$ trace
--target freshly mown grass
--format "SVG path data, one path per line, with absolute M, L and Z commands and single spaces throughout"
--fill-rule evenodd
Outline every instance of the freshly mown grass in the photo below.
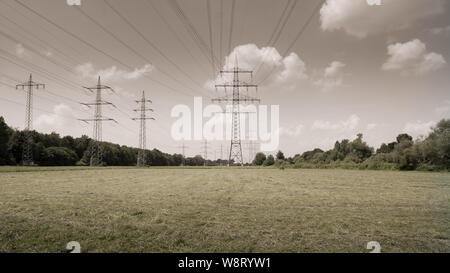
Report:
M 82 252 L 368 252 L 365 245 L 370 241 L 379 241 L 383 252 L 450 252 L 450 173 L 394 172 L 387 171 L 266 169 L 220 168 L 199 169 L 193 168 L 98 168 L 94 169 L 72 168 L 46 168 L 38 171 L 28 172 L 0 171 L 0 252 L 64 252 L 68 241 L 80 241 Z

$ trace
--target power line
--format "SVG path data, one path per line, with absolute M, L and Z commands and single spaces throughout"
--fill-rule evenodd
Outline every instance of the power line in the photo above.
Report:
M 234 18 L 235 8 L 236 0 L 232 0 L 231 9 L 230 29 L 229 33 L 228 46 L 228 50 L 227 54 L 230 54 L 231 52 L 232 40 L 234 24 Z
M 0 98 L 0 100 L 1 100 L 18 105 L 27 107 L 26 106 L 25 104 L 14 101 L 4 98 Z M 32 110 L 36 110 L 50 114 L 56 114 L 52 112 L 38 107 L 33 106 Z M 63 115 L 61 115 L 61 116 L 78 121 L 79 121 L 78 119 L 71 116 Z M 0 82 L 0 84 L 2 84 L 6 86 L 10 87 L 14 89 L 15 87 L 9 84 L 4 83 Z
M 202 67 L 202 69 L 204 69 L 198 60 L 199 59 L 195 57 L 191 51 L 185 44 L 186 44 L 177 33 L 170 24 L 161 13 L 152 0 L 148 0 L 144 2 L 149 5 L 150 5 L 150 8 L 154 11 L 176 38 L 179 43 L 188 53 L 196 63 L 197 63 L 198 67 Z
M 224 57 L 223 52 L 222 46 L 223 42 L 223 1 L 225 0 L 220 0 L 220 36 L 219 49 L 220 59 L 219 61 L 220 65 L 219 69 L 222 69 L 223 66 L 222 61 Z
M 208 144 L 208 140 L 206 138 L 203 143 L 203 147 L 204 161 L 204 166 L 208 165 L 207 164 L 208 156 L 208 148 L 209 148 Z
M 76 101 L 66 97 L 55 94 L 51 93 L 53 92 L 48 91 L 48 93 L 53 94 L 53 95 L 62 97 L 73 102 L 77 103 Z M 47 58 L 35 50 L 28 46 L 27 47 L 27 48 L 44 58 L 47 59 Z M 16 43 L 20 43 L 19 42 L 9 35 L 6 34 L 0 31 L 0 33 L 2 33 L 12 40 L 16 42 Z M 119 111 L 120 112 L 129 118 L 131 117 L 121 110 L 122 109 L 117 108 Z M 74 72 L 66 67 L 62 67 L 66 70 L 71 73 L 75 73 Z M 63 66 L 62 65 L 52 61 L 55 64 L 59 66 Z M 75 82 L 74 86 L 78 86 L 77 82 L 76 84 Z M 64 77 L 60 77 L 65 80 L 65 79 Z M 50 74 L 49 72 L 46 73 Z
M 47 90 L 46 91 L 46 92 L 55 96 L 57 96 L 65 99 L 72 102 L 77 103 L 78 103 L 78 102 L 70 98 L 56 94 L 53 93 Z M 130 118 L 130 116 L 128 115 L 120 109 L 115 106 L 119 111 L 120 112 L 126 116 L 128 117 L 126 118 Z M 74 82 L 73 85 L 75 86 L 78 84 Z M 61 77 L 62 79 L 66 79 L 64 77 L 58 76 Z M 47 74 L 51 74 L 50 72 L 46 72 Z M 69 72 L 74 73 L 73 71 L 69 71 Z M 30 63 L 30 65 L 34 65 L 32 64 Z M 18 65 L 17 63 L 14 64 Z M 0 32 L 1 34 L 1 30 Z M 16 81 L 18 81 L 17 79 Z
M 186 156 L 185 152 L 188 147 L 186 146 L 184 142 L 183 143 L 183 144 L 177 148 L 180 148 L 182 152 L 182 166 L 186 165 L 185 164 L 185 160 Z
M 102 123 L 106 121 L 112 121 L 118 123 L 113 119 L 109 118 L 105 118 L 102 113 L 102 105 L 114 105 L 107 101 L 102 100 L 102 94 L 103 90 L 109 90 L 113 92 L 115 91 L 109 86 L 102 85 L 100 77 L 98 77 L 98 84 L 94 87 L 86 87 L 84 88 L 92 92 L 95 92 L 96 98 L 95 102 L 89 103 L 81 103 L 84 105 L 89 106 L 87 107 L 94 106 L 95 108 L 94 117 L 90 119 L 79 119 L 82 121 L 87 122 L 85 123 L 93 122 L 93 143 L 91 147 L 92 151 L 91 152 L 90 166 L 102 166 L 102 148 L 100 144 L 102 141 Z
M 269 39 L 267 43 L 270 47 L 274 47 L 278 41 L 281 36 L 282 33 L 297 3 L 297 0 L 288 0 L 284 9 L 278 21 L 276 26 Z M 264 65 L 267 57 L 273 50 L 274 49 L 269 49 L 271 50 L 267 50 L 258 66 L 257 65 L 256 74 L 258 74 L 260 70 Z
M 23 155 L 22 157 L 24 166 L 32 166 L 33 164 L 32 141 L 32 137 L 31 133 L 33 120 L 33 111 L 32 113 L 33 105 L 33 90 L 34 88 L 38 89 L 41 88 L 45 89 L 45 84 L 42 84 L 34 82 L 30 73 L 29 80 L 24 83 L 16 85 L 16 89 L 22 88 L 24 90 L 26 89 L 27 94 L 25 114 L 25 140 L 23 144 Z
M 206 5 L 208 21 L 209 37 L 210 45 L 210 49 L 212 64 L 213 75 L 212 79 L 214 79 L 216 75 L 216 67 L 214 61 L 215 57 L 214 56 L 213 39 L 213 35 L 211 17 L 211 13 L 210 0 L 204 0 L 206 1 Z
M 3 19 L 7 20 L 9 22 L 14 25 L 22 31 L 26 33 L 32 37 L 40 42 L 45 47 L 50 48 L 54 51 L 69 59 L 74 62 L 77 62 L 74 58 L 70 57 L 66 54 L 57 48 L 50 45 L 42 39 L 37 35 L 27 30 L 18 24 L 7 17 L 8 16 L 3 15 Z
M 43 91 L 52 95 L 70 100 L 75 103 L 78 104 L 79 104 L 78 102 L 69 98 L 62 96 L 59 95 L 49 91 L 48 90 L 47 85 L 45 90 L 44 88 Z M 37 97 L 51 102 L 59 104 L 60 102 L 48 98 L 33 94 L 33 97 Z M 20 81 L 10 76 L 3 73 L 0 73 L 2 75 L 16 82 L 18 82 Z M 16 87 L 12 85 L 2 82 L 0 82 L 1 84 L 14 88 Z M 53 112 L 47 111 L 49 113 L 54 114 Z M 26 91 L 24 90 L 20 90 L 23 91 L 26 93 Z M 82 112 L 78 111 L 76 112 L 80 112 L 80 113 Z M 45 109 L 44 111 L 46 111 Z M 71 118 L 73 118 L 72 116 Z
M 77 10 L 87 18 L 93 23 L 101 29 L 112 37 L 121 44 L 132 52 L 138 57 L 146 61 L 147 63 L 152 64 L 152 62 L 147 58 L 130 46 L 122 40 L 119 37 L 109 30 L 102 25 L 96 20 L 85 12 L 80 8 L 78 6 Z M 180 81 L 168 73 L 163 70 L 159 69 L 158 68 L 159 71 L 179 84 L 185 87 Z
M 183 70 L 177 63 L 173 61 L 160 49 L 153 43 L 144 35 L 124 16 L 106 0 L 103 0 L 108 7 L 109 7 L 131 28 L 151 47 L 160 55 L 167 61 L 171 64 L 184 75 L 195 84 L 202 89 L 203 87 Z M 163 73 L 174 80 L 177 80 L 174 78 L 169 74 L 165 72 Z
M 91 43 L 84 40 L 78 36 L 71 32 L 65 29 L 39 13 L 21 2 L 20 0 L 16 0 L 16 3 L 20 4 L 23 7 L 30 11 L 34 14 L 47 22 L 65 33 L 70 36 L 81 42 L 89 47 L 102 54 L 106 56 L 114 61 L 131 70 L 135 70 L 132 67 L 116 58 L 110 54 L 96 47 L 92 44 Z M 160 81 L 154 79 L 147 76 L 145 77 L 154 82 L 170 90 L 190 97 L 191 95 L 188 94 L 184 92 L 173 88 Z
M 56 94 L 48 90 L 46 90 L 44 91 L 55 96 L 57 96 L 65 99 L 72 102 L 79 104 L 78 101 L 71 99 L 71 98 Z M 112 106 L 114 107 L 121 113 L 128 118 L 132 119 L 131 118 L 131 117 L 115 105 L 113 104 Z M 25 69 L 26 69 L 26 67 L 19 64 L 3 57 L 1 55 L 0 58 L 4 58 L 5 60 L 9 61 L 14 64 Z M 33 64 L 29 63 L 30 66 L 33 66 Z M 50 72 L 46 72 L 46 73 L 51 74 Z M 37 74 L 43 74 L 41 73 L 37 72 L 39 73 Z M 48 100 L 47 98 L 43 98 L 43 99 L 47 99 Z M 49 79 L 51 78 L 47 77 L 45 78 L 49 78 Z M 1 48 L 0 50 L 1 52 Z M 17 79 L 16 81 L 18 81 Z M 55 102 L 54 100 L 53 102 Z
M 178 4 L 176 0 L 169 0 L 169 3 L 171 7 L 174 12 L 178 17 L 191 37 L 207 60 L 212 64 L 214 63 L 214 59 L 218 59 L 214 56 L 211 59 L 211 56 L 206 52 L 211 52 L 209 47 L 204 41 L 201 36 L 195 28 L 194 26 Z
M 18 13 L 23 18 L 27 19 L 30 23 L 30 25 L 35 25 L 35 23 L 23 13 L 16 8 L 6 2 L 3 1 L 2 3 L 9 7 L 11 9 Z M 61 40 L 60 37 L 40 26 L 41 31 L 42 30 L 51 36 L 56 40 Z M 79 52 L 78 48 L 73 47 L 70 43 L 65 43 L 65 44 L 69 49 L 70 47 L 71 52 L 76 52 L 80 54 L 80 50 Z M 64 39 L 63 41 L 65 41 Z
M 325 1 L 326 0 L 321 0 L 318 4 L 314 9 L 312 13 L 303 26 L 297 34 L 294 39 L 288 47 L 283 53 L 283 56 L 285 56 L 294 46 L 299 39 L 303 34 L 306 29 L 309 25 L 314 17 L 321 7 Z M 260 85 L 266 81 L 273 73 L 275 71 L 275 67 L 273 66 L 271 70 L 263 79 L 263 80 L 258 83 Z
M 70 73 L 74 73 L 73 72 L 70 68 L 51 59 L 44 55 L 40 52 L 36 50 L 31 47 L 27 46 L 26 44 L 22 43 L 10 35 L 0 30 L 0 34 L 3 36 L 4 36 L 17 44 L 22 44 L 25 48 L 26 49 L 31 51 L 42 58 L 58 66 L 62 67 L 62 68 Z
M 257 85 L 247 83 L 239 80 L 239 74 L 248 74 L 252 75 L 253 71 L 241 70 L 238 66 L 237 59 L 236 61 L 235 67 L 231 70 L 220 71 L 221 75 L 224 74 L 233 74 L 233 81 L 230 83 L 216 85 L 216 88 L 232 88 L 233 92 L 231 97 L 226 96 L 219 98 L 213 99 L 213 102 L 232 102 L 232 117 L 231 136 L 232 136 L 230 149 L 229 160 L 228 166 L 230 166 L 232 161 L 233 163 L 243 166 L 244 162 L 243 161 L 241 140 L 240 121 L 240 106 L 241 102 L 254 102 L 258 103 L 261 100 L 240 93 L 240 89 L 243 88 L 249 89 L 250 88 L 255 88 L 257 91 Z
M 33 70 L 37 73 L 48 79 L 63 83 L 59 85 L 63 86 L 69 87 L 71 88 L 78 89 L 79 85 L 72 83 L 64 77 L 55 73 L 50 72 L 47 70 L 43 68 L 25 60 L 13 55 L 6 51 L 0 48 L 0 52 L 9 57 L 10 58 L 0 55 L 0 59 L 1 58 L 17 66 L 22 68 L 26 71 Z M 26 66 L 12 60 L 10 59 L 14 59 L 18 60 L 23 63 L 27 65 Z
M 136 103 L 138 104 L 139 108 L 133 111 L 140 112 L 140 117 L 138 118 L 133 118 L 133 120 L 138 121 L 140 121 L 139 138 L 139 150 L 137 160 L 137 166 L 142 167 L 142 166 L 146 166 L 146 159 L 145 154 L 147 137 L 146 136 L 146 126 L 147 120 L 155 120 L 155 119 L 151 117 L 147 117 L 147 112 L 153 112 L 154 110 L 146 107 L 147 102 L 148 103 L 152 103 L 152 101 L 151 100 L 147 100 L 145 96 L 145 91 L 143 91 L 141 100 L 137 100 Z

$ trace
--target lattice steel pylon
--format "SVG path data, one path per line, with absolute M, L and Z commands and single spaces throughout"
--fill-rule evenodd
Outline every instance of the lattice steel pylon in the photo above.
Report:
M 133 118 L 133 120 L 138 121 L 140 121 L 139 140 L 139 149 L 137 159 L 137 166 L 142 167 L 142 166 L 146 166 L 146 160 L 145 156 L 146 144 L 147 137 L 146 136 L 146 121 L 149 120 L 155 120 L 155 118 L 151 117 L 147 117 L 147 112 L 153 112 L 154 110 L 146 107 L 147 102 L 148 103 L 152 103 L 152 101 L 145 98 L 145 91 L 143 91 L 141 100 L 137 100 L 136 103 L 140 106 L 139 108 L 134 110 L 136 112 L 140 112 L 140 117 L 138 118 Z
M 182 152 L 182 166 L 185 166 L 185 159 L 186 157 L 185 152 L 188 147 L 188 145 L 187 147 L 183 141 L 183 144 L 177 148 L 180 148 Z
M 206 138 L 203 143 L 203 147 L 204 161 L 204 166 L 207 166 L 208 156 L 208 150 L 209 146 L 208 145 L 208 141 Z
M 246 88 L 247 92 L 249 88 L 255 88 L 257 91 L 258 86 L 254 84 L 247 83 L 239 80 L 239 74 L 250 74 L 252 80 L 252 71 L 244 70 L 239 69 L 238 65 L 236 60 L 236 66 L 231 70 L 221 70 L 220 73 L 221 75 L 226 74 L 233 74 L 233 81 L 230 83 L 220 84 L 216 85 L 216 88 L 224 88 L 226 93 L 226 88 L 232 88 L 232 96 L 228 98 L 227 94 L 223 97 L 212 99 L 213 102 L 232 102 L 232 113 L 231 144 L 230 149 L 228 167 L 233 163 L 243 166 L 244 165 L 242 153 L 242 148 L 240 126 L 240 105 L 242 102 L 249 103 L 259 103 L 261 99 L 254 98 L 247 95 L 242 95 L 240 92 L 240 88 Z
M 89 103 L 80 103 L 88 107 L 95 106 L 94 118 L 90 119 L 79 119 L 79 120 L 87 123 L 92 122 L 94 123 L 93 130 L 93 143 L 91 147 L 91 151 L 90 166 L 94 167 L 97 166 L 101 166 L 103 163 L 101 143 L 102 141 L 102 122 L 107 121 L 112 121 L 116 123 L 118 122 L 113 119 L 109 118 L 105 118 L 102 113 L 102 105 L 109 105 L 115 107 L 115 105 L 109 102 L 102 100 L 102 90 L 110 90 L 111 92 L 115 92 L 111 87 L 107 86 L 101 84 L 101 79 L 99 75 L 97 85 L 93 87 L 82 87 L 96 94 L 96 98 L 95 102 Z
M 25 120 L 25 129 L 24 131 L 25 135 L 25 139 L 23 145 L 22 162 L 24 166 L 32 166 L 33 164 L 32 141 L 32 137 L 31 133 L 33 126 L 33 88 L 39 89 L 41 87 L 45 89 L 45 84 L 41 84 L 33 82 L 31 73 L 28 82 L 22 84 L 16 85 L 16 90 L 20 88 L 24 90 L 26 89 L 27 94 L 27 98 Z

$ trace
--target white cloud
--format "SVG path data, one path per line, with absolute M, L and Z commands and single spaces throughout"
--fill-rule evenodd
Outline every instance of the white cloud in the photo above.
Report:
M 418 39 L 415 39 L 408 42 L 392 44 L 388 46 L 388 55 L 391 55 L 386 62 L 382 65 L 382 69 L 386 71 L 400 71 L 404 74 L 424 74 L 441 69 L 442 67 L 446 65 L 446 61 L 442 55 L 432 52 L 428 53 L 426 46 L 423 42 Z
M 430 29 L 430 31 L 431 33 L 436 35 L 443 34 L 448 35 L 450 32 L 450 24 L 449 26 L 443 27 L 438 27 Z
M 229 70 L 235 67 L 237 60 L 239 68 L 246 70 L 250 70 L 254 72 L 255 82 L 263 80 L 265 85 L 271 85 L 273 84 L 280 85 L 286 88 L 291 88 L 303 80 L 307 79 L 308 75 L 306 73 L 306 65 L 296 53 L 291 53 L 285 57 L 281 56 L 277 49 L 272 47 L 265 47 L 259 48 L 254 44 L 246 44 L 235 47 L 231 53 L 226 57 L 222 69 Z M 214 84 L 219 83 L 228 82 L 232 80 L 232 75 L 223 74 L 223 77 L 218 76 L 215 80 L 210 80 L 205 83 L 205 88 L 212 90 L 214 89 Z M 242 80 L 248 82 L 249 78 L 244 76 Z M 266 80 L 267 74 L 269 76 Z
M 125 73 L 124 76 L 127 79 L 136 79 L 140 78 L 145 75 L 149 73 L 153 70 L 153 66 L 149 64 L 145 64 L 142 68 L 136 68 L 133 72 Z
M 322 30 L 326 31 L 343 30 L 350 35 L 360 38 L 364 38 L 370 34 L 383 32 L 391 30 L 407 28 L 416 21 L 423 18 L 443 12 L 444 8 L 444 0 L 382 0 L 382 5 L 368 5 L 367 0 L 327 0 L 322 7 L 320 11 L 321 25 Z
M 437 123 L 433 121 L 427 122 L 416 121 L 418 122 L 408 122 L 405 126 L 403 130 L 405 132 L 409 134 L 414 137 L 425 136 L 426 136 L 431 132 L 431 128 L 435 126 L 436 124 Z
M 153 71 L 154 67 L 148 63 L 141 68 L 137 68 L 133 71 L 128 71 L 119 69 L 115 66 L 110 67 L 105 69 L 96 70 L 92 63 L 86 63 L 84 64 L 78 65 L 75 69 L 76 72 L 84 78 L 88 78 L 95 79 L 99 76 L 106 81 L 118 81 L 122 79 L 129 80 L 136 79 L 140 78 Z
M 448 100 L 444 102 L 444 105 L 437 108 L 436 109 L 435 111 L 437 115 L 442 118 L 449 117 L 450 115 L 450 100 Z
M 315 85 L 320 86 L 323 91 L 330 91 L 335 88 L 343 85 L 344 79 L 344 74 L 343 70 L 346 65 L 342 62 L 334 61 L 324 70 L 323 75 L 321 75 L 319 79 L 314 82 Z
M 281 127 L 280 130 L 280 135 L 284 136 L 295 137 L 300 136 L 304 129 L 304 125 L 300 124 L 294 127 L 290 127 L 286 128 L 287 127 Z
M 447 63 L 443 56 L 439 54 L 433 52 L 425 55 L 422 61 L 417 67 L 417 72 L 420 74 L 425 74 L 429 72 L 436 71 L 440 69 L 446 65 Z
M 351 131 L 355 130 L 358 126 L 360 121 L 360 118 L 355 114 L 353 114 L 346 120 L 333 123 L 329 121 L 317 120 L 313 123 L 312 128 L 314 130 L 328 130 L 347 131 Z
M 17 56 L 22 57 L 25 53 L 25 49 L 23 45 L 19 43 L 20 44 L 16 44 L 15 48 L 15 52 Z
M 277 80 L 281 82 L 285 82 L 291 79 L 298 80 L 306 79 L 309 77 L 305 74 L 306 68 L 306 66 L 304 62 L 299 58 L 297 54 L 293 53 L 286 57 L 282 60 L 283 65 L 283 69 L 277 76 Z
M 371 123 L 367 125 L 366 129 L 369 131 L 375 129 L 378 125 L 374 123 Z
M 59 133 L 65 128 L 69 128 L 73 127 L 73 124 L 76 119 L 73 113 L 73 109 L 65 104 L 62 103 L 54 106 L 52 114 L 43 114 L 37 117 L 36 122 L 36 127 L 41 131 L 50 133 L 51 132 L 56 131 Z

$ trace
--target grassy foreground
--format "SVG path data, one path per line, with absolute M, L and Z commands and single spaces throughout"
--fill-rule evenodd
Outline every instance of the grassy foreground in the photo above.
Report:
M 197 169 L 193 168 L 147 169 L 124 168 L 88 169 L 67 168 L 61 169 L 47 168 L 28 172 L 12 169 L 0 171 L 0 252 L 64 252 L 68 241 L 80 241 L 82 252 L 368 252 L 365 245 L 370 241 L 379 241 L 383 252 L 450 252 L 450 173 L 393 172 L 344 170 L 244 169 Z

